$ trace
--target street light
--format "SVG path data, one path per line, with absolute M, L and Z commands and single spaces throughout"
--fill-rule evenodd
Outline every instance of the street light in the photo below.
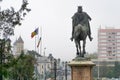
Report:
M 44 49 L 44 56 L 45 58 L 45 53 L 46 47 Z
M 44 61 L 44 80 L 46 80 L 46 63 Z M 45 54 L 46 46 L 44 49 L 44 57 L 45 59 Z
M 57 62 L 55 58 L 54 61 L 54 76 L 55 80 L 56 80 L 56 75 L 57 67 L 56 62 Z
M 67 80 L 67 60 L 65 63 L 65 80 Z
M 51 68 L 54 68 L 53 67 L 53 64 L 52 66 L 53 62 L 54 56 L 53 58 L 52 53 L 50 53 L 49 56 Z M 51 69 L 50 73 L 51 72 L 52 75 L 52 69 Z

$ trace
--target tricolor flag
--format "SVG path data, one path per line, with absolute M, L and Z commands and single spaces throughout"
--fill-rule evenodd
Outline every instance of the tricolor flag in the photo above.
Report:
M 36 34 L 37 36 L 38 32 L 39 28 L 36 28 L 31 34 L 31 38 L 33 38 Z
M 37 47 L 38 48 L 41 41 L 41 36 L 38 42 Z

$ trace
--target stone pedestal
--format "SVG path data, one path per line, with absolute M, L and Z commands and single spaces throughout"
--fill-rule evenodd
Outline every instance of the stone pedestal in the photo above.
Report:
M 78 60 L 74 60 L 67 64 L 71 67 L 71 80 L 93 80 L 92 77 L 92 67 L 96 65 L 91 61 L 86 59 L 80 59 Z

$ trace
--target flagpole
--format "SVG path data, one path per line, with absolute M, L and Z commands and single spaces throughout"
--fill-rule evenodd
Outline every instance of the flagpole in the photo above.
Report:
M 38 39 L 37 42 L 39 41 L 39 30 L 38 30 Z M 38 54 L 39 54 L 39 47 L 38 47 Z M 39 28 L 38 28 L 39 29 Z
M 31 38 L 35 37 L 35 52 L 37 52 L 36 47 L 37 47 L 36 44 L 36 37 L 37 39 L 36 35 L 37 35 L 39 39 L 39 26 L 37 29 L 35 26 L 35 30 L 31 33 Z M 35 53 L 35 57 L 37 60 L 37 55 Z M 36 71 L 35 73 L 36 78 L 37 76 Z M 37 65 L 34 66 L 37 68 Z
M 35 38 L 35 50 L 37 53 L 36 46 L 36 35 Z M 36 26 L 35 29 L 36 31 Z M 39 29 L 38 32 L 39 34 Z
M 36 35 L 35 37 L 35 52 L 36 50 Z
M 41 29 L 40 33 L 41 31 L 41 43 L 40 50 L 40 54 L 42 54 L 42 27 L 41 27 L 40 31 Z
M 35 37 L 35 53 L 36 51 L 36 35 Z M 37 68 L 37 65 L 35 63 L 35 69 L 34 70 L 38 69 Z M 35 70 L 35 75 L 37 78 L 37 72 Z M 37 55 L 35 55 L 35 59 L 37 59 Z M 36 31 L 36 26 L 35 29 Z

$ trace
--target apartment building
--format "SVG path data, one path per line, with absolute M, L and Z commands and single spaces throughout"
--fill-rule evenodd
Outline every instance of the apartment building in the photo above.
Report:
M 107 28 L 103 29 L 104 28 L 99 28 L 98 31 L 98 59 L 101 60 L 112 60 L 113 61 L 120 60 L 120 29 L 111 28 Z

